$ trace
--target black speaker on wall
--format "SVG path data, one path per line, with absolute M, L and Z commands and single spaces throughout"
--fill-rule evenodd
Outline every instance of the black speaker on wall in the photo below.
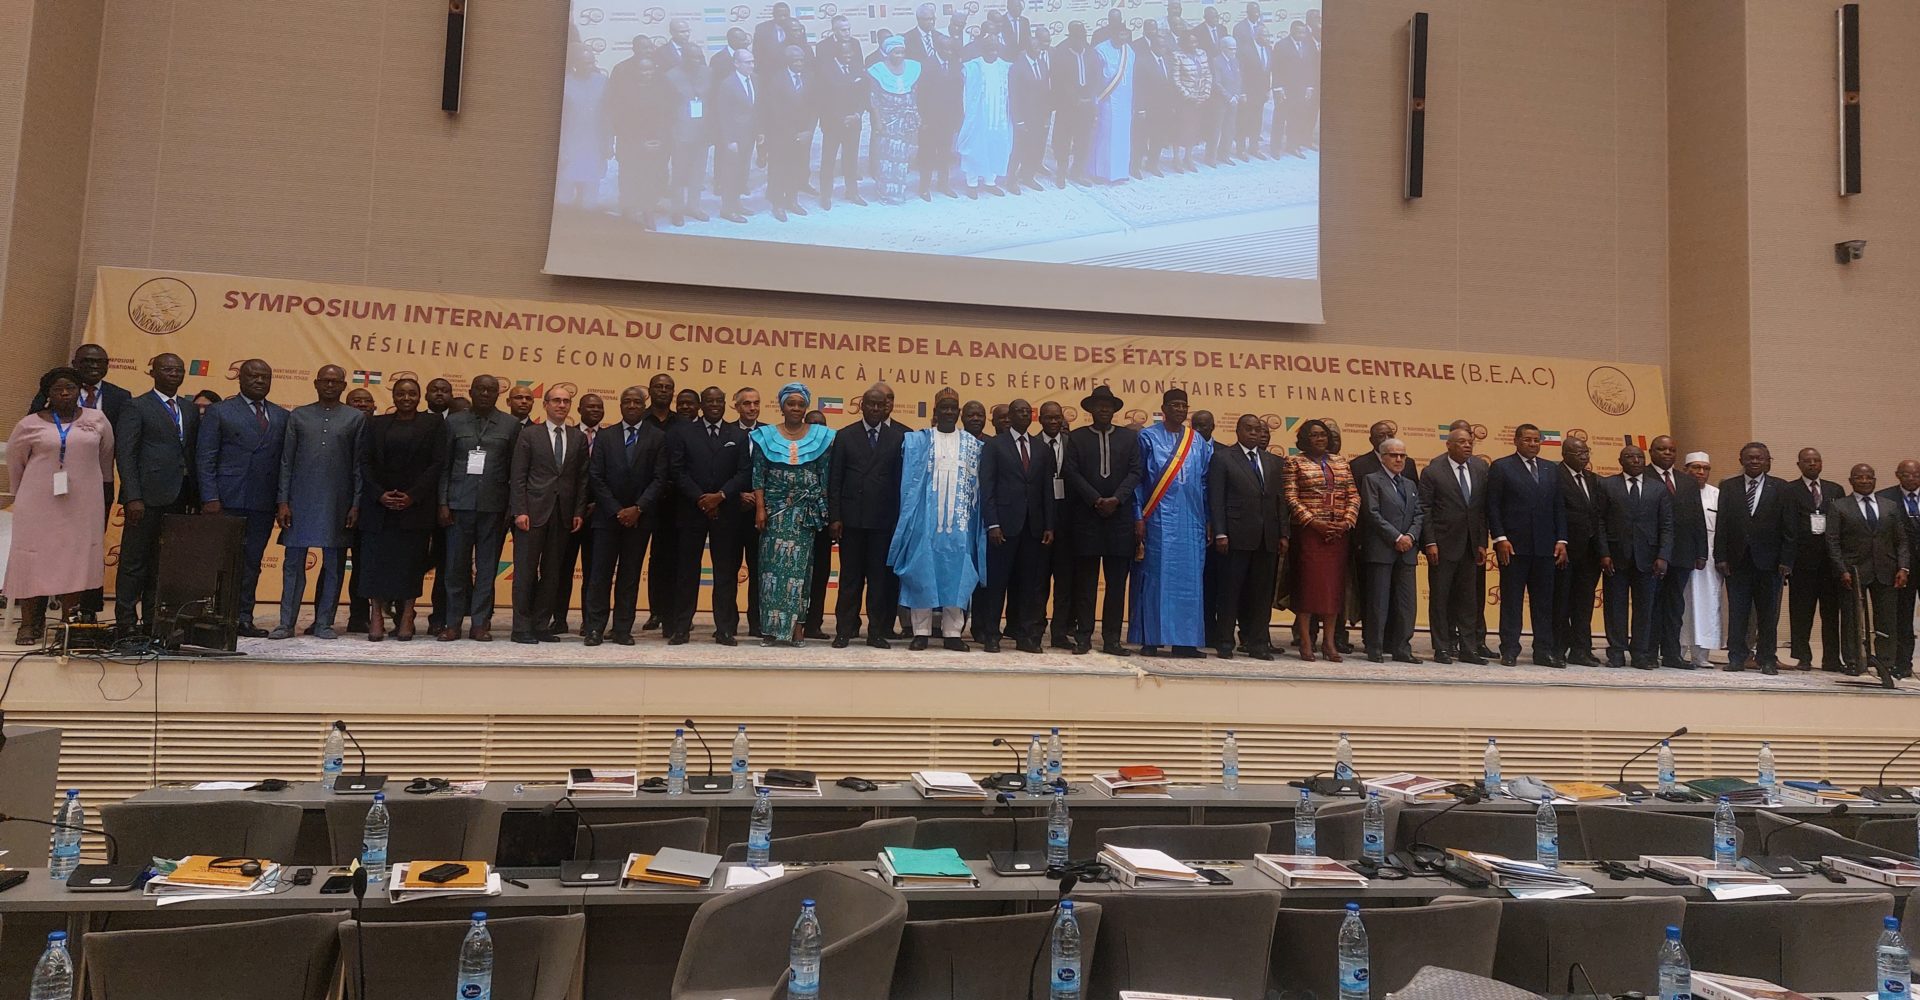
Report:
M 1403 197 L 1409 199 L 1422 198 L 1424 185 L 1424 155 L 1429 13 L 1417 11 L 1409 22 L 1409 49 L 1407 71 L 1407 92 Z
M 1848 3 L 1839 7 L 1837 12 L 1839 193 L 1842 197 L 1862 193 L 1861 143 L 1861 87 L 1859 33 L 1860 12 L 1858 3 Z
M 448 0 L 447 27 L 443 75 L 442 109 L 450 114 L 459 112 L 463 66 L 467 0 Z

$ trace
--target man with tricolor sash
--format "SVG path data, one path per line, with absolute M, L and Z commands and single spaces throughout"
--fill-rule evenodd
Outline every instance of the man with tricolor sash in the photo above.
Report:
M 1187 426 L 1188 400 L 1186 391 L 1175 388 L 1163 393 L 1161 422 L 1138 433 L 1140 476 L 1136 489 L 1141 507 L 1136 565 L 1132 574 L 1129 640 L 1141 646 L 1143 655 L 1158 655 L 1160 646 L 1171 646 L 1174 657 L 1197 658 L 1206 639 L 1200 590 L 1208 537 L 1207 476 L 1214 446 Z

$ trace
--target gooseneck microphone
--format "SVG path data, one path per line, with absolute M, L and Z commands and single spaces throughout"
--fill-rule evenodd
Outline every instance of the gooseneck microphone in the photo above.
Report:
M 1759 853 L 1741 858 L 1739 862 L 1740 867 L 1770 876 L 1810 874 L 1811 869 L 1790 855 L 1775 856 L 1768 853 L 1768 848 L 1773 837 L 1786 830 L 1811 824 L 1814 820 L 1837 817 L 1847 814 L 1849 808 L 1846 803 L 1839 803 L 1823 813 L 1808 817 L 1783 817 L 1787 822 L 1771 831 L 1761 839 Z
M 1666 742 L 1688 735 L 1689 729 L 1683 726 L 1669 734 L 1654 741 L 1623 762 L 1620 768 L 1617 781 L 1606 785 L 1631 799 L 1645 798 L 1649 793 L 1644 785 L 1627 781 L 1625 775 L 1627 768 L 1633 763 Z
M 688 793 L 705 794 L 712 794 L 732 791 L 732 779 L 730 774 L 726 776 L 717 776 L 715 772 L 715 761 L 709 745 L 692 718 L 683 719 L 683 725 L 695 734 L 707 757 L 707 774 L 703 777 L 688 776 L 686 780 L 686 789 Z
M 542 809 L 543 816 L 549 818 L 555 815 L 560 803 L 564 802 L 588 836 L 587 858 L 576 858 L 560 864 L 559 882 L 567 886 L 617 885 L 621 876 L 624 860 L 600 860 L 597 851 L 597 835 L 595 829 L 575 800 L 569 794 L 564 794 Z
M 1900 786 L 1888 786 L 1885 782 L 1886 773 L 1892 764 L 1920 743 L 1920 739 L 1916 739 L 1903 747 L 1887 760 L 1880 769 L 1875 785 L 1862 787 L 1859 793 L 1864 797 L 1876 802 L 1910 803 L 1914 801 L 1912 794 L 1907 788 Z
M 1480 803 L 1484 798 L 1477 792 L 1469 792 L 1423 819 L 1411 831 L 1408 845 L 1405 849 L 1394 852 L 1393 859 L 1397 866 L 1410 873 L 1414 873 L 1436 869 L 1445 855 L 1444 849 L 1423 843 L 1420 838 L 1426 827 L 1443 816 L 1460 807 Z
M 1007 806 L 1009 819 L 1013 826 L 1012 850 L 1008 851 L 989 851 L 988 859 L 995 872 L 1003 876 L 1044 876 L 1048 870 L 1045 850 L 1021 851 L 1019 843 L 1020 836 L 1019 817 L 1013 806 L 1014 796 L 1007 792 L 999 792 L 995 797 L 995 801 Z
M 356 861 L 353 866 L 351 891 L 354 898 L 354 919 L 358 927 L 356 954 L 356 974 L 358 985 L 358 1000 L 367 1000 L 365 951 L 368 943 L 367 927 L 362 916 L 363 906 L 368 889 L 368 872 L 365 866 Z
M 992 745 L 1007 748 L 1014 758 L 1015 767 L 1014 771 L 988 775 L 981 783 L 986 788 L 997 791 L 1010 792 L 1026 791 L 1031 792 L 1035 790 L 1027 788 L 1025 764 L 1021 751 L 1015 743 L 1004 738 L 995 737 L 992 741 Z
M 385 785 L 387 776 L 383 774 L 369 774 L 367 770 L 368 760 L 366 752 L 344 720 L 336 720 L 333 724 L 333 728 L 342 733 L 358 752 L 360 760 L 359 772 L 356 776 L 348 777 L 343 775 L 336 778 L 334 792 L 342 794 L 370 794 L 380 791 Z
M 79 891 L 128 891 L 135 887 L 146 870 L 146 864 L 118 864 L 119 845 L 114 835 L 100 827 L 62 822 L 0 813 L 0 823 L 19 822 L 43 826 L 55 830 L 67 830 L 99 834 L 106 841 L 108 849 L 108 864 L 81 864 L 76 866 L 66 880 L 68 889 Z

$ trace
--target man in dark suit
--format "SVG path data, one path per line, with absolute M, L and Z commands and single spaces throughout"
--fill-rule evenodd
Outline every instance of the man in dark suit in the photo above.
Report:
M 1050 645 L 1054 648 L 1071 650 L 1074 645 L 1074 579 L 1075 557 L 1071 540 L 1071 517 L 1068 509 L 1065 470 L 1069 426 L 1061 403 L 1050 401 L 1039 406 L 1038 417 L 1041 429 L 1036 439 L 1038 445 L 1054 455 L 1055 470 L 1052 485 L 1052 496 L 1056 504 L 1056 539 L 1049 552 L 1051 591 Z M 1035 26 L 1035 36 L 1045 31 L 1045 27 Z
M 661 63 L 666 93 L 672 95 L 674 104 L 669 135 L 669 186 L 670 220 L 676 226 L 683 226 L 686 217 L 706 222 L 709 217 L 701 208 L 702 192 L 706 183 L 709 152 L 716 142 L 711 123 L 714 112 L 711 97 L 711 81 L 730 77 L 731 69 L 725 74 L 711 74 L 696 52 L 677 65 L 663 57 Z
M 1744 671 L 1751 661 L 1758 661 L 1762 674 L 1777 674 L 1776 648 L 1781 583 L 1793 573 L 1801 527 L 1788 496 L 1791 486 L 1770 474 L 1771 454 L 1765 443 L 1750 442 L 1739 452 L 1743 473 L 1723 482 L 1714 542 L 1714 558 L 1718 571 L 1726 578 L 1729 604 L 1729 671 Z M 1749 626 L 1757 637 L 1749 647 Z
M 1908 459 L 1896 465 L 1896 484 L 1881 491 L 1879 496 L 1886 503 L 1881 509 L 1904 519 L 1903 525 L 1910 549 L 1920 545 L 1920 460 Z M 1894 671 L 1896 677 L 1911 678 L 1915 640 L 1914 622 L 1916 583 L 1911 572 L 1905 585 L 1896 587 L 1893 596 L 1893 621 L 1895 640 Z
M 548 389 L 543 402 L 546 420 L 522 429 L 515 442 L 510 466 L 508 513 L 513 526 L 514 562 L 512 642 L 527 644 L 559 641 L 557 626 L 562 601 L 572 593 L 571 578 L 560 573 L 564 550 L 571 535 L 581 529 L 590 495 L 586 483 L 588 456 L 585 434 L 566 422 L 572 407 L 572 390 L 558 386 Z
M 726 33 L 725 46 L 711 57 L 707 63 L 709 77 L 715 79 L 721 78 L 734 72 L 734 58 L 738 52 L 749 49 L 752 43 L 752 37 L 745 29 L 738 27 L 729 27 Z
M 1114 426 L 1113 417 L 1123 404 L 1105 384 L 1081 401 L 1081 408 L 1092 416 L 1091 426 L 1074 429 L 1067 437 L 1065 473 L 1069 528 L 1076 558 L 1074 612 L 1076 631 L 1074 654 L 1089 653 L 1095 617 L 1095 596 L 1104 579 L 1106 591 L 1100 610 L 1103 652 L 1118 656 L 1132 655 L 1123 642 L 1123 619 L 1128 577 L 1136 545 L 1138 465 L 1138 443 L 1135 431 Z
M 1232 659 L 1235 646 L 1235 622 L 1238 626 L 1238 641 L 1254 659 L 1269 661 L 1276 658 L 1269 629 L 1277 565 L 1286 553 L 1291 528 L 1283 491 L 1285 468 L 1282 460 L 1267 451 L 1271 436 L 1266 422 L 1256 414 L 1243 414 L 1236 425 L 1236 445 L 1229 449 L 1216 445 L 1207 473 L 1212 546 L 1223 560 L 1219 590 L 1219 618 L 1215 634 L 1209 636 L 1220 659 Z
M 1839 627 L 1845 608 L 1850 608 L 1852 599 L 1838 585 L 1837 575 L 1831 571 L 1825 534 L 1829 506 L 1846 495 L 1840 485 L 1822 479 L 1823 459 L 1819 450 L 1809 447 L 1800 450 L 1796 463 L 1801 476 L 1789 484 L 1790 509 L 1797 535 L 1794 565 L 1801 569 L 1790 578 L 1788 600 L 1790 652 L 1800 670 L 1811 669 L 1811 640 L 1816 609 L 1819 616 L 1822 647 L 1820 667 L 1824 671 L 1841 671 L 1843 658 Z
M 1378 466 L 1359 479 L 1362 505 L 1359 523 L 1359 544 L 1364 571 L 1362 590 L 1364 597 L 1363 643 L 1368 661 L 1379 663 L 1389 655 L 1397 662 L 1416 664 L 1422 661 L 1413 656 L 1410 643 L 1417 613 L 1417 543 L 1425 531 L 1425 513 L 1418 484 L 1405 474 L 1409 463 L 1404 442 L 1391 436 L 1379 442 L 1373 464 Z
M 1602 576 L 1600 534 L 1606 510 L 1606 496 L 1600 486 L 1600 479 L 1589 469 L 1590 447 L 1585 439 L 1569 438 L 1562 443 L 1559 473 L 1567 520 L 1567 562 L 1558 569 L 1555 591 L 1554 635 L 1564 663 L 1583 666 L 1599 666 L 1593 654 L 1592 622 L 1595 592 Z
M 1143 24 L 1141 37 L 1134 41 L 1136 75 L 1134 79 L 1132 104 L 1134 117 L 1131 132 L 1131 176 L 1138 179 L 1145 173 L 1164 177 L 1160 163 L 1161 155 L 1172 140 L 1171 128 L 1178 103 L 1172 78 L 1173 55 L 1171 46 L 1154 21 L 1148 20 Z
M 1667 572 L 1656 585 L 1655 612 L 1656 651 L 1663 666 L 1678 669 L 1694 669 L 1694 663 L 1683 653 L 1680 635 L 1686 610 L 1686 597 L 1692 572 L 1705 571 L 1708 554 L 1705 510 L 1695 477 L 1676 466 L 1677 444 L 1671 436 L 1661 435 L 1650 442 L 1648 473 L 1673 499 L 1675 530 L 1674 549 Z
M 1906 531 L 1906 517 L 1875 495 L 1876 474 L 1872 466 L 1862 463 L 1850 469 L 1849 481 L 1854 494 L 1828 505 L 1825 543 L 1840 587 L 1850 600 L 1844 604 L 1844 643 L 1850 655 L 1847 673 L 1856 676 L 1871 665 L 1885 689 L 1895 688 L 1897 641 L 1894 634 L 1894 592 L 1910 583 L 1911 544 Z M 1864 626 L 1859 618 L 1863 607 L 1871 618 Z
M 1024 3 L 1020 0 L 1007 0 L 1005 17 L 999 28 L 1003 38 L 1002 51 L 1011 55 L 1016 55 L 1026 49 L 1030 43 L 1032 30 L 1036 27 L 1030 19 L 1024 16 Z
M 923 200 L 931 200 L 931 192 L 936 189 L 949 197 L 957 197 L 951 186 L 955 139 L 961 124 L 964 91 L 962 69 L 957 40 L 949 35 L 937 34 L 930 37 L 931 44 L 921 62 L 922 72 L 915 91 L 917 106 L 922 120 L 918 151 L 920 174 L 920 194 Z M 936 187 L 933 179 L 936 174 L 939 179 Z
M 165 353 L 155 356 L 150 367 L 153 390 L 127 402 L 114 431 L 120 495 L 124 516 L 116 583 L 115 620 L 129 631 L 138 626 L 151 632 L 155 623 L 155 560 L 163 516 L 190 512 L 196 500 L 194 451 L 201 421 L 198 408 L 177 393 L 185 375 L 185 364 L 177 354 Z
M 1607 667 L 1619 668 L 1629 661 L 1634 668 L 1650 670 L 1657 668 L 1653 605 L 1658 580 L 1667 573 L 1673 548 L 1672 498 L 1646 471 L 1645 452 L 1629 444 L 1620 453 L 1621 474 L 1602 480 L 1605 512 L 1600 528 L 1601 565 L 1604 578 L 1606 631 L 1608 640 Z
M 1008 172 L 1010 191 L 1017 194 L 1025 187 L 1042 190 L 1037 177 L 1043 169 L 1046 144 L 1053 117 L 1053 74 L 1051 66 L 1050 33 L 1044 25 L 1036 25 L 1028 32 L 1025 50 L 1009 50 L 1010 69 L 1009 90 L 1010 117 L 1014 130 L 1013 150 Z
M 760 532 L 755 526 L 756 508 L 749 490 L 743 492 L 738 502 L 732 506 L 736 512 L 737 524 L 736 535 L 739 541 L 746 578 L 748 633 L 757 638 L 762 636 L 763 615 L 759 582 L 759 550 Z M 759 392 L 750 386 L 737 389 L 731 398 L 737 425 L 748 437 L 748 459 L 750 468 L 755 445 L 752 436 L 760 423 L 759 417 L 761 402 Z M 807 638 L 823 638 L 815 628 L 807 634 Z M 814 608 L 809 604 L 809 616 Z
M 906 432 L 887 417 L 888 395 L 884 389 L 875 385 L 861 396 L 861 420 L 838 431 L 831 450 L 828 488 L 829 530 L 839 544 L 841 572 L 837 598 L 834 648 L 845 648 L 860 631 L 863 597 L 868 619 L 867 646 L 883 649 L 891 648 L 884 634 L 895 616 L 897 585 L 886 562 L 900 507 L 901 447 Z
M 1567 525 L 1558 466 L 1539 457 L 1544 438 L 1537 426 L 1525 422 L 1517 427 L 1514 436 L 1515 453 L 1495 461 L 1490 468 L 1488 487 L 1488 522 L 1500 571 L 1500 655 L 1503 666 L 1516 665 L 1521 648 L 1521 616 L 1523 600 L 1532 607 L 1533 662 L 1544 667 L 1564 667 L 1555 637 L 1552 617 L 1555 574 L 1567 562 Z
M 1436 662 L 1484 665 L 1487 660 L 1478 653 L 1480 638 L 1475 631 L 1476 607 L 1483 598 L 1475 582 L 1485 558 L 1487 539 L 1487 465 L 1473 456 L 1473 435 L 1468 428 L 1456 428 L 1448 433 L 1445 454 L 1433 460 L 1422 473 L 1420 491 L 1426 517 L 1422 542 L 1429 566 L 1429 616 Z
M 676 485 L 670 478 L 653 513 L 647 584 L 649 613 L 642 625 L 642 631 L 661 629 L 677 618 L 677 607 L 684 602 L 697 602 L 697 593 L 680 594 L 678 504 L 674 500 Z M 670 374 L 656 373 L 649 381 L 647 388 L 647 406 L 640 419 L 660 430 L 669 449 L 677 426 L 686 420 L 677 413 L 675 382 Z
M 1336 649 L 1351 649 L 1349 626 L 1364 623 L 1365 593 L 1364 584 L 1365 570 L 1363 530 L 1349 532 L 1349 605 L 1336 633 Z M 1375 472 L 1382 471 L 1383 465 L 1378 450 L 1383 442 L 1394 434 L 1395 428 L 1391 421 L 1376 421 L 1369 428 L 1369 445 L 1365 452 L 1350 459 L 1349 464 L 1359 502 L 1356 525 L 1364 526 L 1366 522 L 1366 499 L 1365 478 Z M 1406 474 L 1407 482 L 1417 490 L 1417 467 L 1411 467 L 1414 474 Z M 1415 534 L 1415 559 L 1417 562 L 1419 534 Z
M 591 530 L 596 532 L 588 600 L 585 608 L 583 634 L 586 645 L 595 646 L 607 638 L 620 645 L 632 645 L 641 570 L 656 524 L 658 507 L 669 496 L 667 433 L 646 418 L 647 390 L 637 385 L 623 390 L 618 401 L 622 420 L 600 431 L 589 462 L 588 479 L 594 501 Z
M 793 20 L 790 5 L 785 2 L 776 2 L 771 9 L 771 16 L 754 27 L 752 51 L 759 59 L 761 64 L 757 69 L 761 77 L 756 83 L 766 82 L 776 72 L 786 66 L 784 52 L 789 45 L 806 43 L 804 33 L 797 34 L 792 30 Z M 756 71 L 751 65 L 747 70 L 750 74 Z
M 1053 497 L 1054 457 L 1051 450 L 1040 447 L 1029 433 L 1034 411 L 1029 401 L 1017 398 L 1008 404 L 1008 428 L 988 441 L 982 452 L 979 471 L 981 516 L 988 534 L 984 651 L 1000 651 L 1000 608 L 1006 608 L 1006 633 L 1012 635 L 1020 652 L 1042 653 L 1041 634 L 1044 623 L 1049 558 L 1055 539 L 1056 504 Z
M 583 622 L 586 609 L 591 600 L 594 532 L 593 526 L 596 500 L 589 481 L 584 488 L 587 494 L 587 508 L 582 528 L 571 534 L 560 563 L 561 579 L 571 581 L 577 574 L 582 582 L 581 605 Z M 579 417 L 578 428 L 585 437 L 588 466 L 590 470 L 600 429 L 606 414 L 604 400 L 596 393 L 586 393 L 579 397 L 577 407 Z M 568 631 L 569 601 L 563 600 L 557 610 L 556 631 L 563 634 Z
M 256 627 L 253 612 L 261 561 L 276 518 L 281 457 L 289 411 L 268 400 L 274 370 L 265 360 L 251 359 L 240 364 L 237 374 L 239 393 L 209 407 L 202 416 L 194 452 L 202 515 L 231 516 L 245 519 L 244 547 L 236 598 L 240 636 L 265 637 L 268 631 Z
M 1295 20 L 1290 26 L 1289 34 L 1275 43 L 1271 56 L 1271 89 L 1273 100 L 1270 147 L 1275 157 L 1289 154 L 1304 158 L 1304 147 L 1311 144 L 1320 66 L 1319 49 L 1304 21 Z
M 776 221 L 786 222 L 788 213 L 805 216 L 807 212 L 798 203 L 798 193 L 807 180 L 808 162 L 819 111 L 818 98 L 806 49 L 799 44 L 789 44 L 784 50 L 784 71 L 769 76 L 761 109 L 768 167 L 767 195 Z
M 1100 88 L 1101 74 L 1099 58 L 1088 43 L 1084 23 L 1074 20 L 1068 26 L 1068 37 L 1052 52 L 1054 106 L 1056 110 L 1054 137 L 1055 178 L 1058 188 L 1064 188 L 1069 181 L 1088 183 L 1088 160 L 1095 117 L 1095 103 Z
M 710 83 L 709 92 L 712 106 L 715 153 L 715 188 L 722 201 L 721 217 L 735 223 L 745 223 L 741 200 L 747 192 L 748 172 L 755 146 L 762 132 L 758 85 L 755 80 L 755 54 L 753 50 L 743 50 L 735 55 L 733 74 Z
M 676 621 L 667 625 L 669 644 L 685 644 L 689 639 L 699 581 L 702 552 L 710 548 L 713 567 L 711 597 L 716 643 L 731 646 L 737 643 L 740 548 L 734 536 L 737 523 L 727 507 L 752 485 L 747 436 L 736 424 L 723 420 L 727 394 L 717 386 L 710 386 L 700 394 L 700 416 L 677 425 L 670 438 L 670 476 L 677 493 L 678 564 L 680 600 Z
M 1259 142 L 1273 85 L 1271 41 L 1267 38 L 1263 14 L 1255 1 L 1246 4 L 1246 17 L 1233 28 L 1245 98 L 1236 111 L 1236 127 L 1247 155 L 1261 159 L 1270 158 Z
M 820 105 L 818 114 L 822 136 L 822 144 L 819 170 L 819 205 L 830 210 L 836 163 L 843 178 L 845 200 L 861 207 L 867 204 L 858 191 L 859 138 L 869 98 L 867 77 L 859 56 L 859 43 L 848 32 L 846 15 L 834 18 L 834 35 L 820 44 L 815 67 L 815 92 Z

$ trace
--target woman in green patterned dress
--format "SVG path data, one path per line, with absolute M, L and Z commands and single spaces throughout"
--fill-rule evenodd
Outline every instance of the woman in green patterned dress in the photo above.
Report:
M 804 419 L 812 398 L 804 383 L 794 382 L 783 387 L 777 396 L 782 420 L 760 424 L 752 433 L 755 524 L 760 534 L 760 588 L 765 625 L 762 645 L 803 646 L 802 625 L 806 617 L 814 537 L 826 522 L 829 452 L 834 433 L 824 426 L 807 424 Z

